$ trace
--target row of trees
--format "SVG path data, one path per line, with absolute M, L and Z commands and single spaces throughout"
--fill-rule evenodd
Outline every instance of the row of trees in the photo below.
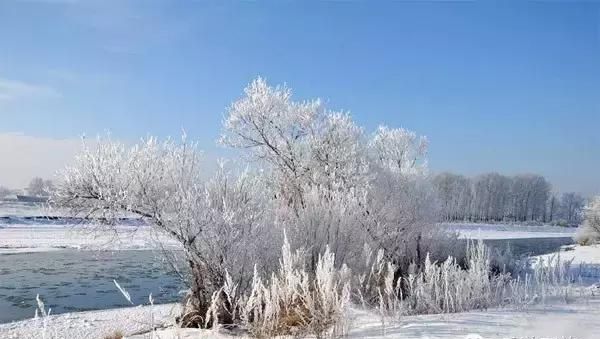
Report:
M 441 212 L 441 218 L 446 221 L 503 221 L 526 222 L 534 221 L 543 222 L 561 222 L 571 225 L 578 225 L 581 221 L 585 199 L 578 193 L 564 193 L 559 196 L 552 192 L 552 186 L 543 176 L 532 174 L 507 176 L 496 173 L 488 173 L 472 178 L 450 173 L 440 173 L 432 179 L 439 196 Z
M 25 190 L 29 195 L 38 196 L 42 196 L 46 197 L 51 195 L 54 189 L 54 183 L 50 180 L 45 180 L 39 177 L 34 177 L 30 182 Z M 9 196 L 14 196 L 14 194 L 21 194 L 17 192 L 21 190 L 12 190 L 4 186 L 0 186 L 0 198 L 5 198 Z
M 40 196 L 50 196 L 54 189 L 54 183 L 50 180 L 45 180 L 40 177 L 34 177 L 30 182 L 26 190 L 29 195 Z
M 590 200 L 589 204 L 585 207 L 584 214 L 585 218 L 582 224 L 579 228 L 575 236 L 575 240 L 582 245 L 589 245 L 594 244 L 600 242 L 600 196 L 596 196 Z

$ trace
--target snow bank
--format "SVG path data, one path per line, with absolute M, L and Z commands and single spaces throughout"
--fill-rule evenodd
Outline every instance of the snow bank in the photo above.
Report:
M 490 239 L 508 239 L 531 238 L 571 237 L 572 237 L 577 229 L 571 228 L 556 226 L 545 225 L 541 226 L 535 226 L 512 224 L 484 224 L 462 223 L 441 223 L 440 226 L 452 231 L 458 232 L 462 238 L 487 240 Z
M 480 312 L 410 316 L 397 319 L 389 318 L 382 319 L 378 314 L 370 311 L 355 309 L 350 309 L 347 321 L 349 338 L 400 338 L 404 339 L 423 338 L 437 338 L 441 339 L 458 338 L 561 338 L 594 339 L 600 331 L 600 297 L 569 304 L 562 303 L 533 306 L 526 310 L 510 309 L 496 309 Z M 74 313 L 51 316 L 47 323 L 46 338 L 67 338 L 71 339 L 100 338 L 115 331 L 122 331 L 128 338 L 137 339 L 153 338 L 150 332 L 151 317 L 150 306 L 144 306 L 109 310 Z M 10 339 L 42 338 L 43 329 L 41 319 L 32 319 L 24 321 L 0 325 L 0 337 Z M 240 338 L 224 332 L 196 329 L 183 329 L 168 327 L 156 331 L 155 338 L 170 339 L 225 338 Z M 159 327 L 173 323 L 174 316 L 179 311 L 175 305 L 156 305 L 153 311 L 155 322 Z
M 585 246 L 577 245 L 563 246 L 560 251 L 561 259 L 566 260 L 573 260 L 573 265 L 587 264 L 592 265 L 600 265 L 600 244 L 596 245 Z M 548 258 L 555 253 L 551 253 L 535 257 L 538 258 Z
M 426 338 L 449 339 L 463 338 L 467 339 L 492 338 L 562 338 L 595 339 L 600 331 L 600 299 L 593 299 L 573 304 L 541 305 L 524 310 L 508 309 L 491 310 L 484 312 L 467 312 L 463 313 L 411 316 L 398 319 L 382 319 L 379 315 L 370 311 L 350 309 L 348 319 L 348 338 L 392 338 L 405 339 Z M 205 330 L 169 328 L 157 331 L 156 337 L 163 339 L 229 338 L 237 338 L 226 333 Z M 130 337 L 137 339 L 152 338 L 148 333 Z
M 155 326 L 161 327 L 170 324 L 179 310 L 179 306 L 172 304 L 165 305 L 143 306 L 106 310 L 60 314 L 46 318 L 45 338 L 58 339 L 73 339 L 102 338 L 117 331 L 129 335 L 150 331 L 153 317 Z M 0 324 L 0 338 L 9 339 L 38 339 L 44 337 L 44 319 L 39 318 L 4 324 Z

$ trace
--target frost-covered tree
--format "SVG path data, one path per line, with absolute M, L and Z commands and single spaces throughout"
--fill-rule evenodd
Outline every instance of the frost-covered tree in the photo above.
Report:
M 392 129 L 385 126 L 380 126 L 369 143 L 369 147 L 371 150 L 371 154 L 377 164 L 392 171 L 403 175 L 416 174 L 423 174 L 427 168 L 425 157 L 428 147 L 428 143 L 426 137 L 419 137 L 413 132 L 402 128 Z
M 585 217 L 583 223 L 579 228 L 575 236 L 576 241 L 581 244 L 587 245 L 600 242 L 600 196 L 597 196 L 592 199 L 586 207 L 584 211 Z
M 471 182 L 470 179 L 464 176 L 450 173 L 442 173 L 437 175 L 433 179 L 433 184 L 438 194 L 440 205 L 442 219 L 448 221 L 463 221 L 471 218 L 472 192 Z
M 0 198 L 5 198 L 7 196 L 11 194 L 11 190 L 5 187 L 1 186 L 0 187 Z
M 475 220 L 490 221 L 500 221 L 504 218 L 506 210 L 506 206 L 509 199 L 511 184 L 510 178 L 501 175 L 497 173 L 487 173 L 476 177 L 473 181 L 473 192 L 472 207 Z
M 266 166 L 272 174 L 272 184 L 280 203 L 278 220 L 287 227 L 293 227 L 290 231 L 290 240 L 294 246 L 305 246 L 311 251 L 311 262 L 315 263 L 318 255 L 328 245 L 335 250 L 337 258 L 357 257 L 357 246 L 369 240 L 377 247 L 390 247 L 393 242 L 428 224 L 434 224 L 430 216 L 437 210 L 429 205 L 433 200 L 425 179 L 427 140 L 405 129 L 391 129 L 382 125 L 369 140 L 347 113 L 328 111 L 319 100 L 293 101 L 290 88 L 284 87 L 271 87 L 260 77 L 248 86 L 243 97 L 231 105 L 226 114 L 221 142 L 228 146 L 244 150 L 249 158 Z M 376 219 L 386 217 L 385 224 Z M 417 197 L 416 191 L 423 196 Z
M 559 219 L 569 225 L 578 225 L 581 223 L 583 215 L 583 210 L 585 206 L 585 198 L 579 194 L 574 192 L 568 192 L 561 195 L 559 214 L 558 215 Z
M 39 177 L 34 177 L 30 182 L 27 188 L 27 192 L 32 195 L 39 196 L 49 196 L 52 192 L 54 188 L 54 183 L 50 180 L 45 180 Z
M 511 197 L 512 203 L 510 207 L 510 217 L 515 221 L 543 221 L 546 210 L 546 204 L 550 194 L 551 186 L 543 176 L 530 174 L 518 175 L 513 178 L 513 182 L 511 190 Z
M 221 288 L 228 273 L 241 289 L 248 285 L 253 273 L 253 266 L 267 263 L 269 251 L 265 251 L 264 247 L 271 243 L 263 217 L 268 210 L 267 204 L 268 196 L 261 179 L 247 172 L 234 177 L 221 168 L 211 180 L 202 179 L 200 156 L 195 145 L 184 140 L 177 142 L 170 140 L 161 142 L 151 138 L 131 147 L 107 139 L 99 140 L 95 148 L 85 148 L 72 166 L 63 171 L 61 180 L 52 199 L 55 205 L 70 209 L 73 213 L 105 223 L 110 227 L 124 215 L 136 215 L 157 231 L 174 239 L 184 252 L 168 257 L 176 260 L 172 262 L 175 266 L 180 262 L 187 266 L 181 273 L 190 289 L 188 307 L 181 321 L 189 324 L 201 324 L 210 305 L 213 293 Z

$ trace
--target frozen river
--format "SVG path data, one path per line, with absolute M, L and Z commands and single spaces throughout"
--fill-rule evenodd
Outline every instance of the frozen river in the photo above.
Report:
M 56 313 L 120 307 L 129 305 L 114 285 L 113 278 L 130 293 L 134 304 L 148 304 L 148 294 L 152 293 L 156 303 L 173 302 L 179 300 L 178 292 L 184 288 L 175 275 L 167 273 L 154 252 L 148 250 L 126 251 L 89 251 L 61 250 L 52 252 L 0 254 L 0 323 L 34 317 L 36 306 L 36 294 L 40 295 L 48 307 L 52 308 L 52 314 Z

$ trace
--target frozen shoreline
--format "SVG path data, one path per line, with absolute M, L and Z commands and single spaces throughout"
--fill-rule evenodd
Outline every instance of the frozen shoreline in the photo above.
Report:
M 150 226 L 131 226 L 121 225 L 115 226 L 114 230 L 102 230 L 94 231 L 92 226 L 56 225 L 57 224 L 31 225 L 23 224 L 21 225 L 0 225 L 0 253 L 15 253 L 38 252 L 66 249 L 95 250 L 139 250 L 156 248 L 157 240 L 171 248 L 178 248 L 177 244 L 165 236 L 157 234 Z M 497 224 L 455 224 L 443 223 L 439 225 L 451 231 L 457 231 L 462 238 L 490 240 L 495 239 L 552 238 L 568 238 L 573 236 L 575 229 L 555 226 L 532 226 Z
M 489 240 L 498 239 L 544 238 L 570 238 L 574 236 L 576 228 L 572 228 L 548 225 L 536 226 L 513 224 L 489 224 L 467 223 L 440 223 L 439 226 L 451 231 L 458 232 L 461 238 Z
M 94 250 L 139 250 L 156 248 L 157 241 L 160 240 L 162 244 L 177 249 L 177 244 L 164 236 L 158 235 L 151 227 L 116 226 L 114 230 L 96 230 L 91 226 L 55 225 L 11 225 L 7 227 L 0 227 L 0 253 L 22 253 L 51 251 L 65 249 Z

